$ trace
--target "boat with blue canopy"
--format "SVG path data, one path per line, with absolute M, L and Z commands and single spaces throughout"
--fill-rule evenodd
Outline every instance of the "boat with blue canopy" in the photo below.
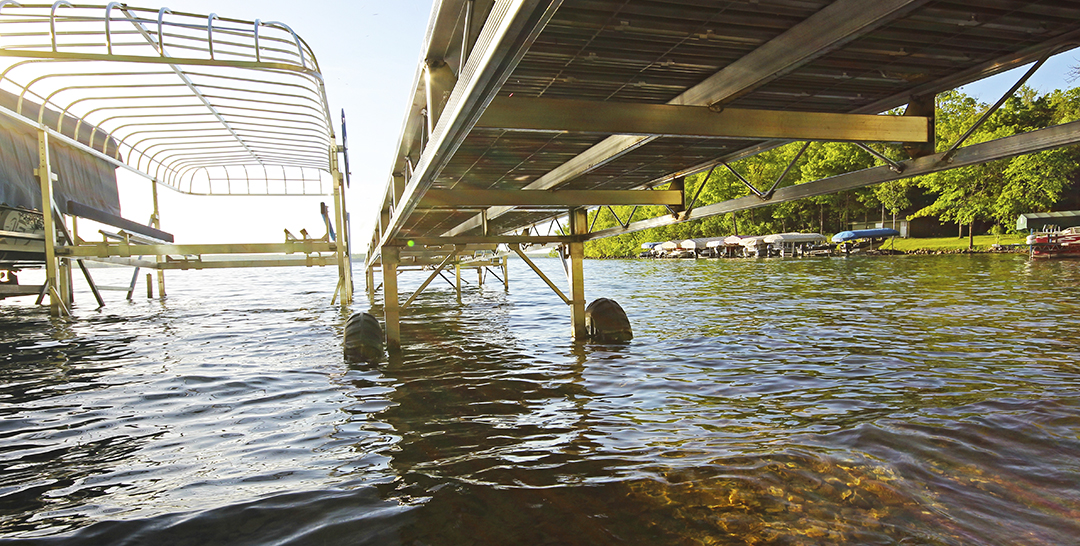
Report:
M 832 237 L 831 241 L 835 243 L 840 243 L 862 239 L 873 239 L 899 236 L 900 232 L 894 229 L 888 228 L 879 228 L 875 229 L 853 230 L 842 231 L 836 234 Z

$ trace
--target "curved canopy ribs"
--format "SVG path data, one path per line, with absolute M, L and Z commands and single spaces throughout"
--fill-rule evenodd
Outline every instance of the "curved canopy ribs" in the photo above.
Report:
M 6 233 L 7 238 L 35 239 L 30 262 L 45 264 L 46 280 L 39 293 L 39 304 L 47 294 L 54 314 L 66 313 L 72 301 L 70 262 L 92 259 L 159 271 L 158 292 L 164 297 L 163 269 L 338 265 L 339 273 L 336 294 L 344 305 L 353 299 L 344 188 L 337 155 L 345 150 L 337 143 L 320 68 L 311 48 L 286 24 L 274 21 L 252 21 L 136 7 L 116 2 L 103 6 L 76 5 L 64 0 L 49 5 L 0 0 L 0 129 L 10 137 L 0 141 L 0 154 L 18 167 L 0 171 L 0 189 L 20 199 L 7 205 L 40 210 L 45 234 Z M 234 244 L 172 244 L 171 235 L 159 229 L 156 183 L 183 193 L 202 195 L 334 195 L 334 217 L 324 203 L 321 211 L 328 235 L 315 239 L 301 229 L 302 239 L 286 231 L 284 243 Z M 114 167 L 124 168 L 153 181 L 154 213 L 148 227 L 120 217 Z M 105 241 L 90 244 L 67 232 L 65 213 L 121 228 L 120 233 L 101 231 Z M 96 182 L 85 182 L 66 162 L 98 176 Z M 238 254 L 275 254 L 257 259 L 213 256 Z M 21 265 L 0 262 L 0 269 L 15 272 Z M 104 305 L 87 270 L 83 269 L 100 305 Z
M 76 5 L 61 1 L 51 5 L 6 1 L 0 2 L 0 58 L 0 89 L 17 95 L 16 113 L 26 116 L 28 103 L 44 104 L 47 109 L 62 113 L 49 128 L 63 135 L 83 128 L 63 126 L 66 122 L 93 126 L 87 145 L 101 151 L 104 142 L 114 142 L 125 165 L 183 193 L 210 195 L 321 195 L 331 193 L 330 156 L 335 137 L 318 62 L 308 45 L 283 22 L 249 21 L 130 6 L 114 2 L 105 7 Z

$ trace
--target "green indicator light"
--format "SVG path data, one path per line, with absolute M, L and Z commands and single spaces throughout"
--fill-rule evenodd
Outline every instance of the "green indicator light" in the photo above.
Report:
M 411 240 L 408 240 L 407 242 L 407 246 L 409 247 L 413 247 L 415 246 L 415 242 Z

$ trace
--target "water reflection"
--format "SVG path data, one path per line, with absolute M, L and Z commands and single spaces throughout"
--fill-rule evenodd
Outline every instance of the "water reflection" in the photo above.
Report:
M 83 336 L 68 322 L 50 318 L 46 311 L 34 309 L 17 314 L 9 309 L 0 315 L 0 378 L 0 439 L 4 455 L 0 463 L 0 514 L 5 532 L 30 532 L 38 529 L 77 528 L 83 519 L 76 508 L 116 489 L 113 484 L 95 483 L 98 477 L 110 472 L 112 467 L 132 457 L 155 432 L 135 429 L 119 430 L 112 421 L 118 417 L 110 408 L 88 403 L 96 391 L 108 388 L 108 374 L 129 359 L 131 336 Z
M 612 297 L 627 311 L 637 336 L 627 345 L 579 345 L 568 340 L 568 311 L 531 272 L 511 262 L 511 289 L 469 287 L 462 306 L 445 286 L 424 294 L 404 316 L 404 351 L 376 364 L 344 362 L 340 332 L 349 313 L 325 304 L 325 295 L 277 278 L 212 274 L 173 288 L 166 304 L 137 303 L 84 320 L 54 326 L 44 314 L 13 315 L 0 307 L 0 448 L 5 454 L 0 482 L 0 535 L 55 543 L 342 544 L 1065 544 L 1080 536 L 1079 399 L 1077 263 L 1033 264 L 1014 256 L 935 256 L 876 259 L 648 262 L 587 262 L 590 297 Z M 273 289 L 252 296 L 246 288 L 261 281 Z M 222 298 L 206 300 L 205 285 L 220 288 Z
M 1054 340 L 1027 342 L 1000 327 L 1015 314 L 1015 300 L 1029 297 L 1016 288 L 976 301 L 980 289 L 1002 291 L 1012 280 L 988 277 L 977 259 L 967 277 L 927 263 L 904 265 L 922 278 L 884 277 L 872 263 L 849 261 L 823 268 L 767 264 L 754 278 L 724 264 L 692 264 L 670 276 L 679 280 L 662 292 L 623 295 L 641 318 L 652 310 L 666 327 L 705 335 L 643 342 L 642 337 L 627 347 L 595 347 L 555 341 L 543 346 L 488 326 L 480 336 L 472 336 L 470 318 L 424 314 L 402 359 L 393 359 L 388 372 L 398 385 L 384 418 L 405 433 L 392 464 L 404 478 L 383 493 L 419 504 L 415 522 L 401 531 L 406 544 L 557 543 L 561 544 L 666 543 L 771 544 L 888 543 L 960 544 L 1008 541 L 1055 545 L 1075 535 L 1077 503 L 1066 493 L 1080 484 L 1074 471 L 1055 472 L 1057 483 L 1031 483 L 1049 496 L 1024 495 L 1028 471 L 1007 473 L 1008 459 L 1038 460 L 1037 453 L 1080 454 L 1080 445 L 1027 435 L 1002 423 L 971 433 L 966 416 L 1001 412 L 993 406 L 1008 391 L 1024 407 L 1045 396 L 1068 396 L 1076 377 L 1047 377 L 1045 365 L 1029 349 L 1051 354 L 1063 348 Z M 735 286 L 756 297 L 727 299 L 723 308 L 709 308 L 712 293 L 732 293 Z M 922 419 L 955 424 L 931 437 L 916 431 Z M 822 290 L 823 279 L 835 280 L 838 270 L 852 279 L 838 289 Z M 682 309 L 676 314 L 662 311 L 674 293 Z M 1003 524 L 993 523 L 992 514 L 1000 510 L 1010 518 Z M 1072 407 L 1060 416 L 1072 423 L 1078 414 Z M 996 461 L 979 455 L 983 449 L 1000 455 Z M 1025 426 L 1031 414 L 1018 417 L 1015 424 Z

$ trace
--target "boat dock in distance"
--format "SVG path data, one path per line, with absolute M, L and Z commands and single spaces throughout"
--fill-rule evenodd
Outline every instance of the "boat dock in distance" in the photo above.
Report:
M 878 249 L 887 238 L 899 235 L 898 231 L 889 229 L 843 231 L 833 237 L 831 245 L 825 236 L 817 233 L 785 233 L 757 236 L 743 236 L 735 235 L 724 237 L 697 238 L 680 241 L 650 242 L 642 244 L 641 258 L 748 258 L 826 256 L 865 252 Z

